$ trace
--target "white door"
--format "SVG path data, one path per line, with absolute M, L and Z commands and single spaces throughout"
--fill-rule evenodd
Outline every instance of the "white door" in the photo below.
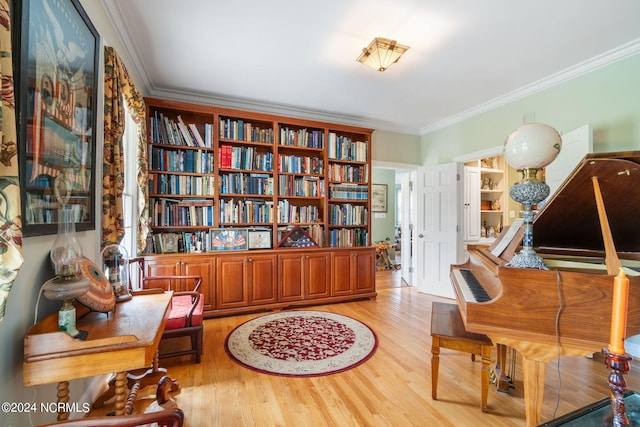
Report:
M 407 174 L 402 178 L 401 185 L 401 195 L 403 208 L 401 213 L 402 217 L 401 222 L 402 223 L 401 230 L 402 234 L 401 245 L 401 277 L 407 284 L 412 285 L 414 281 L 412 276 L 415 271 L 412 243 L 413 239 L 412 232 L 414 227 L 415 209 L 414 210 L 415 202 L 414 198 L 415 194 L 412 189 L 416 174 L 414 170 L 411 173 Z
M 545 180 L 550 189 L 550 196 L 554 193 L 583 158 L 588 153 L 593 152 L 592 133 L 591 125 L 585 125 L 579 128 L 562 135 L 562 146 L 557 158 L 545 168 Z
M 461 216 L 458 208 L 460 191 L 460 182 L 462 171 L 462 165 L 458 163 L 438 165 L 418 168 L 415 189 L 417 198 L 416 211 L 417 217 L 415 230 L 417 270 L 416 284 L 418 291 L 448 298 L 454 298 L 455 296 L 449 275 L 451 264 L 458 264 L 461 251 L 462 239 L 460 230 Z
M 481 238 L 480 227 L 481 218 L 480 215 L 480 186 L 480 170 L 476 167 L 464 166 L 464 199 L 463 214 L 464 242 L 470 242 L 477 241 Z

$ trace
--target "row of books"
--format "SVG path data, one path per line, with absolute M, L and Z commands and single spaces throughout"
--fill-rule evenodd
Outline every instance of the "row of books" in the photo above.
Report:
M 272 201 L 252 200 L 239 200 L 241 201 L 220 199 L 219 204 L 220 223 L 231 223 L 235 224 L 242 223 L 271 223 L 273 219 L 274 206 Z
M 362 165 L 339 164 L 333 163 L 328 164 L 328 170 L 329 180 L 333 181 L 354 182 L 368 182 L 368 164 Z
M 329 220 L 331 225 L 360 225 L 365 226 L 367 223 L 368 209 L 364 206 L 360 205 L 342 204 L 329 205 Z
M 279 131 L 279 145 L 313 148 L 317 148 L 322 149 L 324 145 L 324 132 L 321 130 L 312 130 L 310 131 L 305 128 L 299 129 L 291 129 L 285 126 L 280 126 Z
M 273 152 L 259 152 L 256 147 L 237 147 L 229 145 L 221 145 L 219 148 L 219 164 L 220 168 L 251 170 L 259 170 L 269 172 L 273 170 Z
M 151 211 L 151 226 L 213 226 L 214 222 L 214 204 L 213 200 L 179 200 L 163 198 L 151 198 L 149 204 Z
M 219 122 L 219 135 L 220 139 L 236 140 L 254 142 L 270 143 L 273 144 L 274 140 L 274 135 L 273 128 L 268 127 L 262 128 L 256 126 L 249 122 L 239 119 L 221 118 Z
M 350 138 L 345 136 L 340 136 L 333 132 L 330 132 L 328 138 L 328 157 L 332 159 L 354 161 L 366 162 L 368 158 L 368 143 L 361 141 L 354 141 Z
M 366 228 L 361 228 L 349 229 L 344 228 L 340 229 L 331 229 L 329 232 L 329 246 L 334 247 L 348 247 L 365 246 L 367 245 L 368 233 Z
M 368 186 L 360 184 L 329 184 L 329 197 L 332 199 L 359 200 L 368 200 Z
M 277 218 L 279 223 L 301 223 L 322 222 L 320 209 L 316 206 L 311 205 L 309 206 L 300 206 L 291 204 L 288 200 L 279 200 L 277 207 Z
M 283 196 L 321 197 L 324 197 L 325 193 L 325 180 L 317 177 L 288 175 L 280 175 L 278 178 L 278 195 Z
M 148 182 L 149 184 L 149 194 L 180 195 L 205 196 L 214 196 L 214 176 L 210 175 L 197 176 L 181 175 L 159 174 L 150 174 Z
M 279 155 L 278 160 L 278 168 L 279 172 L 288 173 L 320 174 L 324 173 L 323 163 L 323 159 L 316 157 L 299 156 L 289 155 Z
M 151 141 L 156 144 L 162 144 L 194 147 L 211 148 L 213 145 L 212 136 L 213 128 L 212 124 L 206 123 L 204 126 L 204 137 L 195 123 L 186 124 L 180 115 L 177 116 L 177 120 L 170 119 L 162 113 L 155 111 L 154 116 L 150 118 L 150 122 Z
M 237 172 L 239 173 L 228 173 L 220 175 L 220 194 L 244 194 L 267 195 L 273 195 L 273 177 L 267 174 L 249 173 Z
M 159 171 L 197 173 L 211 174 L 214 170 L 214 153 L 200 150 L 175 150 L 158 147 L 151 145 L 149 148 L 150 170 Z

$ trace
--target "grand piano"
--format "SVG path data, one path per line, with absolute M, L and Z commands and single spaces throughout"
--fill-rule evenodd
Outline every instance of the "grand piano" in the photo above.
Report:
M 562 355 L 585 356 L 602 350 L 609 344 L 614 277 L 618 273 L 610 267 L 616 265 L 624 270 L 629 279 L 629 298 L 626 337 L 640 333 L 640 151 L 589 154 L 578 165 L 540 211 L 534 221 L 533 236 L 537 254 L 543 258 L 549 270 L 517 268 L 506 265 L 521 244 L 522 230 L 504 230 L 492 246 L 468 246 L 469 259 L 465 263 L 451 266 L 451 277 L 462 318 L 468 331 L 488 335 L 494 343 L 512 347 L 522 355 L 526 421 L 527 426 L 540 425 L 546 367 L 546 363 Z

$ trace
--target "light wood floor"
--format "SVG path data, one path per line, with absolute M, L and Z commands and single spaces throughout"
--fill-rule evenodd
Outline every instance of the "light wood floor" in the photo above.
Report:
M 241 367 L 229 359 L 224 350 L 224 339 L 234 327 L 262 313 L 205 320 L 204 355 L 200 364 L 191 363 L 189 358 L 164 359 L 161 364 L 168 368 L 169 374 L 180 381 L 181 390 L 175 397 L 180 407 L 184 410 L 188 426 L 440 426 L 524 426 L 524 416 L 521 364 L 518 360 L 514 389 L 510 395 L 490 390 L 488 415 L 480 412 L 480 363 L 472 361 L 469 355 L 445 349 L 441 351 L 440 377 L 437 402 L 431 399 L 431 375 L 430 371 L 431 345 L 429 330 L 431 303 L 438 298 L 416 292 L 414 288 L 400 285 L 398 272 L 384 271 L 378 273 L 378 299 L 313 307 L 313 309 L 338 313 L 356 318 L 367 324 L 376 332 L 379 342 L 375 355 L 366 363 L 344 373 L 314 378 L 289 378 L 260 374 Z M 608 372 L 602 360 L 570 357 L 560 359 L 560 368 L 555 361 L 549 364 L 547 370 L 542 421 L 553 419 L 558 393 L 560 401 L 556 417 L 608 396 Z M 625 377 L 629 388 L 638 390 L 640 376 L 632 361 L 631 372 Z

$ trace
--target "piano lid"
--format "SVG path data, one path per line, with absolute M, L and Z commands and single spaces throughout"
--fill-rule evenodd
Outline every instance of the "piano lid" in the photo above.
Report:
M 555 248 L 604 252 L 604 246 L 594 192 L 592 177 L 596 176 L 598 179 L 615 247 L 618 254 L 629 253 L 640 254 L 640 151 L 630 151 L 611 153 L 594 153 L 586 155 L 580 163 L 547 202 L 534 220 L 534 246 L 541 248 Z

